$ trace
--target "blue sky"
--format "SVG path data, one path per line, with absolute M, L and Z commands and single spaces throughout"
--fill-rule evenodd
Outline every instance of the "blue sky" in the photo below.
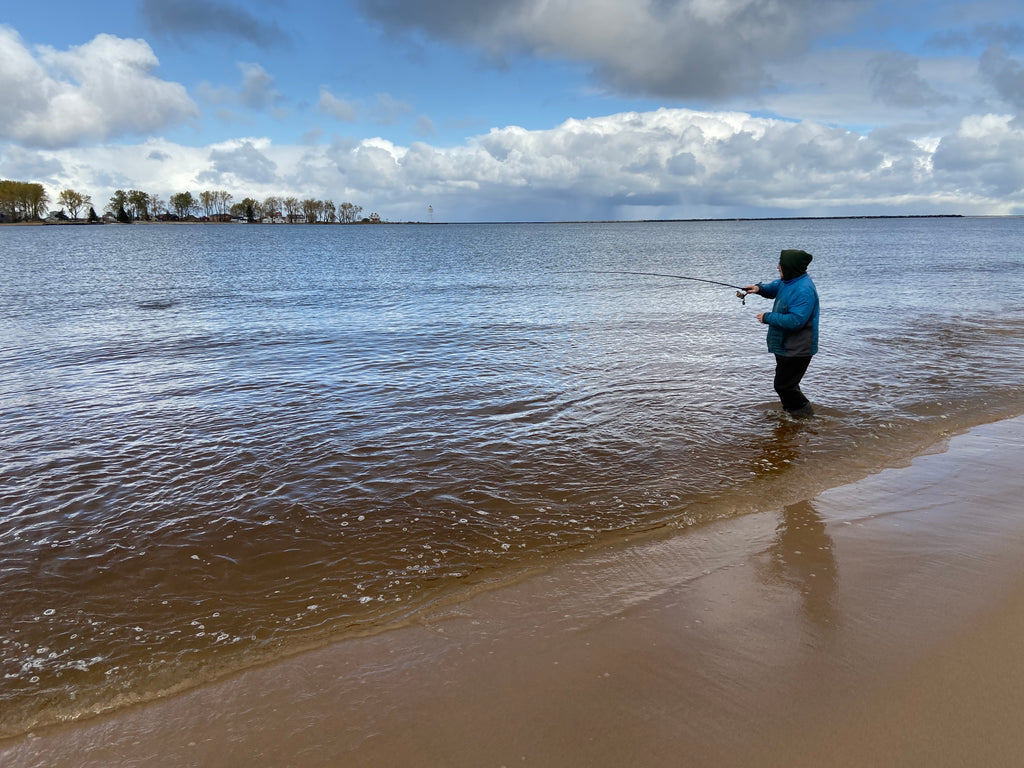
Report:
M 430 205 L 437 220 L 458 221 L 939 213 L 1024 214 L 1024 2 L 898 0 L 455 0 L 434 4 L 405 0 L 296 3 L 289 0 L 70 3 L 60 0 L 41 6 L 10 2 L 0 16 L 0 177 L 43 182 L 53 199 L 65 187 L 90 194 L 99 211 L 116 188 L 141 189 L 164 199 L 178 191 L 227 190 L 237 199 L 275 195 L 351 201 L 390 220 L 425 220 Z

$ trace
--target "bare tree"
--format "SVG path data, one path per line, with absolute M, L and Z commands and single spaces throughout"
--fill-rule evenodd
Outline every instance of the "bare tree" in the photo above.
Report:
M 206 217 L 212 216 L 215 210 L 217 201 L 217 193 L 209 190 L 204 190 L 199 195 L 199 202 Z
M 222 216 L 228 214 L 233 196 L 226 191 L 221 190 L 216 193 L 217 212 Z

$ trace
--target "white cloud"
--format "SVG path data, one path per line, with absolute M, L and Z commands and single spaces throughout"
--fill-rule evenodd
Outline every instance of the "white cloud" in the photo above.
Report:
M 862 130 L 876 126 L 931 124 L 931 130 L 944 132 L 953 131 L 966 112 L 997 109 L 1001 102 L 991 100 L 995 93 L 979 76 L 977 62 L 966 56 L 913 58 L 898 54 L 880 54 L 876 51 L 844 49 L 809 53 L 797 62 L 769 66 L 769 71 L 775 82 L 787 84 L 762 93 L 754 103 L 757 108 L 779 115 L 799 116 L 803 119 Z M 922 128 L 912 128 L 911 133 L 921 132 Z
M 341 121 L 350 122 L 355 121 L 358 117 L 358 110 L 352 103 L 336 96 L 325 87 L 321 87 L 318 108 L 321 113 L 325 114 Z
M 118 136 L 158 131 L 196 116 L 197 108 L 180 84 L 160 80 L 152 74 L 159 62 L 146 41 L 123 39 L 102 33 L 86 44 L 59 51 L 44 45 L 29 51 L 15 30 L 0 25 L 0 137 L 17 141 L 26 146 L 51 147 L 70 146 L 86 141 L 106 140 Z
M 281 103 L 285 99 L 274 86 L 275 80 L 260 64 L 247 62 L 237 62 L 242 78 L 237 88 L 218 87 L 204 81 L 196 88 L 203 101 L 212 104 L 241 106 L 251 110 L 261 110 L 273 107 Z
M 378 93 L 376 99 L 376 104 L 374 110 L 374 119 L 380 125 L 391 125 L 395 123 L 403 116 L 413 111 L 413 109 L 409 104 L 386 93 Z
M 227 146 L 212 148 L 209 155 L 210 167 L 196 175 L 196 180 L 205 186 L 234 187 L 253 185 L 262 186 L 277 183 L 276 164 L 262 151 L 269 144 L 264 140 L 244 140 L 229 142 Z
M 57 179 L 63 178 L 69 173 L 65 159 L 52 154 L 43 154 L 14 145 L 5 148 L 0 155 L 0 179 L 30 180 L 41 183 L 53 185 L 57 184 Z
M 936 148 L 933 161 L 935 177 L 951 188 L 955 188 L 963 194 L 979 198 L 997 198 L 1020 201 L 1024 196 L 1024 128 L 1014 126 L 1012 115 L 985 115 L 966 118 L 956 132 L 943 138 Z
M 754 117 L 745 113 L 664 109 L 569 121 L 549 130 L 530 131 L 514 126 L 493 130 L 455 147 L 439 148 L 419 141 L 405 148 L 383 139 L 337 140 L 329 145 L 277 145 L 264 138 L 238 139 L 202 149 L 155 141 L 135 146 L 98 148 L 85 154 L 68 150 L 46 154 L 54 169 L 47 181 L 53 192 L 68 185 L 103 201 L 110 194 L 108 169 L 118 169 L 117 185 L 168 195 L 185 190 L 224 188 L 236 197 L 275 195 L 349 200 L 392 219 L 422 218 L 426 199 L 434 206 L 438 220 L 660 218 L 907 213 L 1024 213 L 1024 159 L 1024 131 L 1008 116 L 986 115 L 970 118 L 948 135 L 914 139 L 884 131 L 862 134 L 813 122 L 794 122 Z M 5 159 L 0 159 L 0 176 L 5 174 Z
M 321 86 L 317 108 L 320 113 L 344 122 L 354 122 L 363 117 L 368 118 L 378 125 L 385 126 L 393 125 L 413 111 L 412 106 L 388 93 L 378 93 L 372 103 L 368 105 L 363 102 L 353 102 L 334 95 L 327 87 Z
M 427 137 L 436 136 L 438 132 L 433 120 L 425 114 L 422 114 L 417 117 L 413 130 L 416 135 L 422 137 Z

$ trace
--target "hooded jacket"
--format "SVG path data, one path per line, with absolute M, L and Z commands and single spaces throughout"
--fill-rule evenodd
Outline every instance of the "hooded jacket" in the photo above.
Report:
M 819 301 L 815 285 L 808 274 L 805 272 L 790 280 L 780 279 L 764 284 L 758 282 L 759 294 L 774 301 L 772 311 L 764 315 L 763 322 L 768 325 L 767 344 L 769 351 L 774 354 L 789 357 L 803 357 L 815 355 L 818 350 Z

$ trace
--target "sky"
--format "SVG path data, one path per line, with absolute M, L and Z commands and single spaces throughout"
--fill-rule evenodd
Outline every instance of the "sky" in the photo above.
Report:
M 226 190 L 235 199 L 295 196 L 354 203 L 388 221 L 528 221 L 934 214 L 1024 215 L 1024 0 L 505 0 L 247 0 L 140 0 L 132 2 L 48 0 L 43 6 L 8 2 L 0 13 L 0 178 L 43 183 L 52 199 L 68 187 L 89 195 L 100 213 L 116 189 L 140 189 L 164 200 L 182 191 Z

